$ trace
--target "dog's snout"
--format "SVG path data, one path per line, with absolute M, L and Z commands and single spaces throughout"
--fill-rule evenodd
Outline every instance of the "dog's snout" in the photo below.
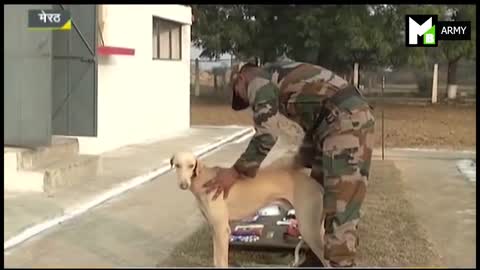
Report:
M 188 189 L 189 186 L 188 183 L 183 182 L 183 183 L 180 184 L 180 188 L 184 190 Z

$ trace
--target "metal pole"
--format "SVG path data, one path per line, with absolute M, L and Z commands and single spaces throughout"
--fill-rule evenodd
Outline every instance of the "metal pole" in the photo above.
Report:
M 195 60 L 195 82 L 194 86 L 195 92 L 195 96 L 200 96 L 200 85 L 199 68 L 199 60 L 197 57 Z
M 382 133 L 382 160 L 384 160 L 384 147 L 385 149 L 384 140 L 384 105 L 385 107 L 384 97 L 385 79 L 385 75 L 383 75 L 382 78 L 382 94 L 381 92 L 382 98 Z
M 354 67 L 353 82 L 354 86 L 358 88 L 359 86 L 359 63 L 354 63 Z
M 432 87 L 432 104 L 433 104 L 437 103 L 437 99 L 438 93 L 437 95 L 438 81 L 438 64 L 434 64 L 433 78 Z

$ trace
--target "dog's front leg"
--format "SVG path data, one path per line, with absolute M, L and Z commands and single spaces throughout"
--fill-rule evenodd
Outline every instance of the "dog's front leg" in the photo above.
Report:
M 213 230 L 213 240 L 214 266 L 224 268 L 228 267 L 229 240 L 230 236 L 230 229 L 228 216 L 228 212 L 224 201 L 220 201 L 214 202 L 210 205 L 210 220 L 212 224 Z
M 225 268 L 229 266 L 228 257 L 229 249 L 229 245 L 230 229 L 227 221 L 227 227 L 223 224 L 214 225 L 214 235 L 213 239 L 214 255 L 214 267 L 220 267 Z

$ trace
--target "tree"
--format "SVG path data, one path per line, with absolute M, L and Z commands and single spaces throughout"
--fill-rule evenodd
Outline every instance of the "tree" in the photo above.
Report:
M 223 53 L 232 53 L 241 58 L 257 56 L 265 62 L 273 60 L 285 53 L 296 60 L 317 63 L 331 68 L 338 71 L 343 70 L 350 70 L 353 62 L 358 62 L 365 66 L 383 65 L 389 62 L 389 56 L 392 50 L 393 37 L 389 31 L 390 27 L 387 14 L 393 10 L 390 6 L 380 5 L 341 5 L 231 5 L 193 5 L 193 11 L 196 19 L 193 26 L 192 37 L 194 44 L 203 48 L 202 56 L 215 57 Z
M 404 66 L 411 66 L 417 81 L 418 90 L 420 95 L 427 96 L 431 94 L 432 83 L 433 79 L 432 75 L 433 68 L 433 64 L 437 62 L 441 57 L 440 47 L 405 47 L 405 24 L 404 19 L 407 14 L 415 15 L 416 14 L 439 14 L 439 20 L 444 20 L 447 13 L 447 9 L 445 5 L 395 5 L 393 9 L 397 10 L 391 15 L 395 17 L 396 27 L 391 30 L 394 32 L 399 33 L 401 37 L 396 44 L 396 48 L 393 49 L 392 59 L 397 67 Z
M 242 36 L 243 27 L 241 27 L 244 23 L 232 23 L 232 21 L 239 20 L 243 17 L 243 11 L 242 6 L 228 5 L 192 5 L 192 10 L 195 20 L 192 29 L 192 41 L 194 45 L 203 49 L 203 50 L 200 56 L 203 57 L 215 58 L 225 53 L 234 53 L 236 44 L 232 44 L 232 40 L 237 36 Z
M 244 49 L 250 48 L 250 54 L 261 58 L 262 62 L 269 62 L 274 60 L 286 51 L 286 46 L 290 34 L 291 11 L 288 5 L 247 5 L 247 12 L 253 22 L 253 30 L 250 34 L 251 40 Z
M 426 5 L 422 6 L 414 5 L 400 5 L 395 7 L 397 11 L 397 20 L 403 19 L 406 14 L 439 14 L 439 20 L 449 20 L 470 21 L 472 28 L 472 37 L 471 41 L 453 41 L 441 40 L 437 48 L 417 48 L 415 47 L 409 48 L 401 44 L 394 50 L 393 57 L 395 57 L 397 65 L 410 65 L 414 67 L 419 88 L 419 92 L 423 95 L 428 95 L 431 88 L 433 63 L 437 63 L 442 59 L 446 59 L 448 63 L 448 72 L 447 85 L 456 85 L 456 80 L 457 66 L 460 59 L 475 57 L 476 35 L 476 7 L 472 5 Z M 399 23 L 402 27 L 401 32 L 403 36 L 402 42 L 405 34 L 404 31 L 403 23 Z
M 192 29 L 192 39 L 195 46 L 203 48 L 201 56 L 213 58 L 217 57 L 224 53 L 230 53 L 240 58 L 260 57 L 264 62 L 273 60 L 285 52 L 285 41 L 288 34 L 288 6 L 284 5 L 194 5 L 192 8 L 195 19 Z
M 295 60 L 319 64 L 340 73 L 347 74 L 352 71 L 352 63 L 359 62 L 363 70 L 390 67 L 410 66 L 416 77 L 419 91 L 422 95 L 428 95 L 431 89 L 433 64 L 445 57 L 449 63 L 449 84 L 456 83 L 456 66 L 460 58 L 475 57 L 476 8 L 470 6 L 425 5 L 263 5 L 193 5 L 195 20 L 191 34 L 194 44 L 203 48 L 201 56 L 216 57 L 224 53 L 232 53 L 238 58 L 260 57 L 263 63 L 271 61 L 284 54 Z M 440 20 L 452 19 L 459 20 L 467 20 L 472 22 L 472 41 L 458 42 L 441 41 L 437 48 L 405 47 L 405 14 L 438 14 Z
M 453 21 L 471 21 L 471 40 L 465 41 L 448 41 L 450 40 L 441 41 L 441 48 L 445 59 L 447 60 L 448 64 L 447 89 L 452 88 L 450 87 L 456 88 L 457 82 L 457 68 L 459 61 L 463 58 L 474 58 L 476 53 L 476 5 L 448 5 L 449 19 Z
M 293 28 L 288 42 L 289 46 L 288 52 L 295 60 L 316 63 L 334 70 L 339 71 L 344 69 L 346 63 L 340 60 L 334 48 L 337 45 L 335 35 L 337 23 L 340 18 L 337 14 L 341 7 L 332 5 L 324 5 L 320 6 L 314 5 L 303 5 L 294 7 L 294 12 L 292 16 L 293 20 L 292 22 Z M 342 33 L 338 33 L 339 37 Z
M 374 69 L 391 65 L 391 55 L 396 46 L 391 45 L 399 38 L 391 30 L 394 22 L 392 14 L 396 11 L 391 5 L 323 5 L 321 6 L 301 6 L 297 8 L 294 24 L 296 31 L 292 32 L 292 37 L 289 42 L 291 49 L 289 53 L 297 60 L 316 63 L 341 73 L 351 73 L 353 63 L 358 62 L 365 69 Z

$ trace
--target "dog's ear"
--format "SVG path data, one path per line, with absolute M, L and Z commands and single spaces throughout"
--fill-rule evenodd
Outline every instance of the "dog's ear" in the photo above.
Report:
M 195 177 L 200 174 L 201 170 L 201 167 L 202 165 L 198 159 L 196 159 L 195 162 L 195 164 L 193 172 L 193 176 Z
M 174 157 L 173 155 L 170 159 L 170 164 L 172 169 L 174 166 Z

